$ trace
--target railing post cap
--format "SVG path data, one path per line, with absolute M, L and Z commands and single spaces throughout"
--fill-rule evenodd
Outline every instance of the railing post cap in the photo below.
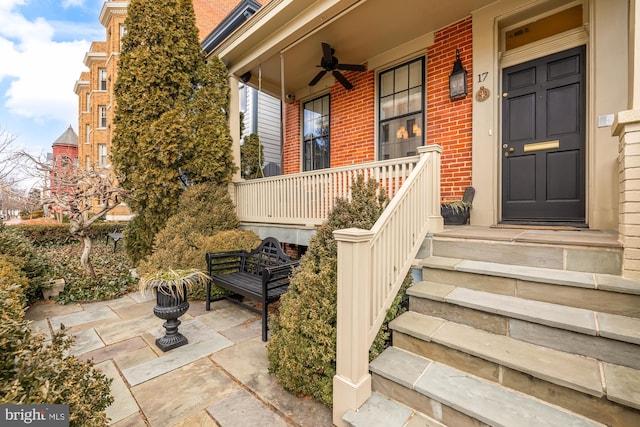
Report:
M 417 150 L 420 155 L 425 154 L 431 152 L 437 152 L 442 154 L 443 150 L 442 146 L 435 144 L 429 144 L 431 145 L 421 146 L 417 147 Z
M 370 230 L 361 229 L 357 228 L 349 228 L 347 229 L 335 230 L 333 233 L 334 237 L 337 241 L 352 242 L 362 242 L 370 240 L 374 235 L 375 233 Z

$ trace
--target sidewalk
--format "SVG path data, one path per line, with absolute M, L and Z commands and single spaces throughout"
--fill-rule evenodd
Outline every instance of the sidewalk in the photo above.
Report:
M 180 332 L 190 340 L 185 346 L 163 353 L 155 346 L 155 339 L 164 335 L 163 320 L 154 316 L 155 297 L 133 293 L 116 300 L 83 304 L 61 305 L 46 302 L 34 305 L 27 311 L 26 318 L 33 322 L 32 326 L 48 335 L 64 326 L 67 334 L 77 336 L 72 352 L 82 359 L 92 359 L 98 368 L 114 380 L 111 387 L 115 402 L 106 410 L 113 426 L 121 427 L 146 426 L 158 427 L 179 426 L 275 426 L 331 426 L 331 409 L 312 400 L 297 398 L 283 390 L 267 369 L 266 343 L 260 340 L 260 318 L 253 313 L 226 301 L 219 301 L 213 304 L 210 312 L 205 312 L 203 301 L 193 301 L 187 314 L 181 317 Z

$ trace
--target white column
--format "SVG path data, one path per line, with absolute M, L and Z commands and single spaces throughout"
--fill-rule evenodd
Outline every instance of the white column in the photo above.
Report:
M 241 166 L 240 147 L 240 121 L 239 98 L 239 81 L 235 76 L 231 75 L 229 76 L 230 98 L 230 104 L 229 106 L 230 110 L 229 119 L 230 133 L 233 141 L 232 152 L 234 158 L 234 162 L 237 167 L 237 171 L 233 176 L 232 181 L 235 182 L 241 181 L 240 166 Z
M 337 244 L 338 261 L 337 266 L 337 331 L 336 374 L 333 381 L 333 423 L 337 426 L 344 426 L 343 415 L 349 410 L 356 410 L 371 396 L 371 378 L 368 368 L 368 359 L 369 345 L 368 341 L 369 323 L 371 275 L 371 262 L 370 243 L 373 233 L 367 230 L 353 228 L 333 231 Z

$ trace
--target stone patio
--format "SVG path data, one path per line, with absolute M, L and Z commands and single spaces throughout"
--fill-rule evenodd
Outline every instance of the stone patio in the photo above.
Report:
M 76 337 L 72 353 L 83 359 L 92 359 L 98 368 L 113 380 L 111 389 L 115 402 L 106 410 L 112 426 L 123 427 L 146 426 L 234 426 L 332 426 L 331 409 L 310 399 L 298 398 L 286 392 L 268 372 L 266 345 L 260 338 L 260 318 L 253 313 L 226 301 L 213 303 L 211 312 L 205 312 L 203 301 L 192 301 L 189 311 L 181 319 L 180 332 L 188 338 L 188 345 L 164 353 L 155 346 L 155 339 L 164 335 L 163 321 L 153 315 L 154 297 L 133 293 L 116 300 L 84 304 L 62 305 L 46 302 L 34 305 L 27 311 L 26 318 L 33 322 L 32 326 L 50 336 L 64 325 L 65 332 Z

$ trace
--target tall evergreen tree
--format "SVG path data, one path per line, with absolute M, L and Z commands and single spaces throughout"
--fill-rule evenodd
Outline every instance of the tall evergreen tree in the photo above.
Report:
M 130 0 L 126 22 L 127 34 L 123 36 L 118 78 L 115 86 L 116 108 L 114 138 L 112 144 L 112 160 L 116 173 L 122 178 L 121 185 L 133 193 L 128 205 L 137 213 L 127 230 L 127 250 L 133 261 L 137 262 L 151 252 L 154 236 L 178 208 L 178 199 L 186 184 L 203 182 L 228 183 L 234 170 L 228 121 L 229 107 L 229 91 L 226 66 L 217 58 L 213 58 L 207 63 L 199 44 L 192 1 L 188 0 Z

